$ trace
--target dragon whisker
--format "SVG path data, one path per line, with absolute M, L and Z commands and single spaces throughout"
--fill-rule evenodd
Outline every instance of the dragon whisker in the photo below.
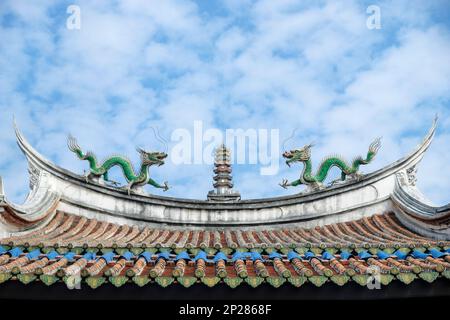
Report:
M 290 136 L 284 140 L 282 144 L 283 146 L 283 150 L 287 149 L 286 148 L 285 145 L 287 141 L 288 141 L 294 137 L 296 132 L 298 129 L 299 128 L 294 128 Z
M 167 153 L 168 149 L 168 147 L 166 139 L 163 138 L 160 133 L 158 129 L 158 127 L 156 131 L 158 137 L 159 137 L 161 142 L 163 143 L 164 147 L 164 152 Z
M 168 149 L 167 143 L 165 139 L 161 137 L 161 136 L 158 129 L 152 126 L 149 128 L 151 128 L 153 132 L 156 139 L 157 140 L 161 143 L 163 144 L 164 148 L 164 152 L 167 153 Z

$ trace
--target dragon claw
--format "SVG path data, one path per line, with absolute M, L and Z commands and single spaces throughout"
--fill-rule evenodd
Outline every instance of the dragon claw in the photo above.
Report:
M 287 179 L 283 179 L 281 183 L 279 184 L 282 188 L 287 189 L 288 185 L 288 181 Z
M 119 183 L 115 181 L 109 180 L 107 181 L 112 184 L 114 186 L 119 186 Z
M 126 187 L 127 193 L 129 197 L 131 195 L 131 191 L 133 184 L 131 181 Z
M 163 190 L 164 192 L 168 190 L 169 188 L 168 182 L 166 181 L 165 180 Z
M 85 170 L 84 172 L 84 176 L 86 184 L 87 183 L 89 183 L 89 172 L 88 174 Z

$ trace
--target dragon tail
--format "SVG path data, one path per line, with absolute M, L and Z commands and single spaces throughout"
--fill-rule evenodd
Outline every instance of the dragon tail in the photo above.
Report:
M 69 135 L 67 143 L 68 145 L 69 150 L 73 152 L 77 155 L 80 160 L 86 160 L 89 162 L 91 169 L 96 169 L 97 167 L 97 161 L 95 155 L 91 152 L 89 152 L 83 153 L 80 146 L 79 146 L 77 141 L 73 136 Z
M 358 170 L 360 165 L 364 165 L 370 163 L 373 159 L 377 153 L 381 146 L 381 137 L 378 137 L 370 144 L 366 159 L 364 159 L 361 157 L 356 158 L 353 162 L 352 165 L 353 170 L 357 171 Z

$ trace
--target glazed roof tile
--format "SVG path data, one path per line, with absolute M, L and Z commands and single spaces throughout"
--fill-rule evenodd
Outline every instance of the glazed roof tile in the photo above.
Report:
M 419 278 L 425 281 L 431 282 L 438 277 L 450 278 L 450 254 L 444 248 L 436 247 L 427 249 L 421 248 L 427 257 L 415 258 L 417 250 L 402 249 L 406 254 L 400 258 L 393 254 L 388 254 L 382 259 L 377 255 L 364 250 L 351 250 L 352 257 L 345 256 L 346 250 L 337 251 L 327 247 L 318 255 L 300 248 L 279 251 L 273 248 L 269 250 L 247 251 L 242 248 L 236 251 L 210 249 L 208 253 L 197 249 L 179 251 L 175 249 L 151 248 L 141 249 L 141 253 L 136 255 L 129 251 L 89 248 L 81 252 L 76 252 L 61 248 L 44 253 L 48 248 L 36 249 L 29 247 L 17 257 L 10 253 L 22 248 L 15 247 L 1 255 L 0 274 L 0 281 L 17 280 L 25 283 L 38 279 L 47 284 L 68 281 L 68 277 L 79 274 L 90 287 L 97 287 L 99 283 L 110 282 L 116 285 L 127 282 L 133 282 L 139 285 L 143 282 L 150 283 L 154 282 L 164 286 L 169 282 L 185 286 L 191 282 L 197 282 L 233 285 L 237 282 L 245 282 L 253 286 L 257 283 L 267 282 L 275 286 L 287 283 L 297 286 L 307 281 L 319 286 L 327 282 L 333 282 L 340 286 L 352 280 L 364 286 L 374 267 L 378 268 L 385 285 L 395 280 L 407 283 Z M 441 258 L 432 258 L 432 251 L 440 254 Z M 136 253 L 138 248 L 132 248 Z
M 240 228 L 221 230 L 201 230 L 177 229 L 165 227 L 153 228 L 114 224 L 58 212 L 47 225 L 30 232 L 0 240 L 0 283 L 9 280 L 18 280 L 25 283 L 38 279 L 47 284 L 72 281 L 68 278 L 78 276 L 88 285 L 94 288 L 107 282 L 118 286 L 131 282 L 141 285 L 156 283 L 164 287 L 171 284 L 189 286 L 197 282 L 210 286 L 222 283 L 232 287 L 245 282 L 254 288 L 264 282 L 277 287 L 287 282 L 297 287 L 308 281 L 319 287 L 330 281 L 340 286 L 352 280 L 364 286 L 374 269 L 379 270 L 383 285 L 395 280 L 407 283 L 419 279 L 430 282 L 439 277 L 450 278 L 450 243 L 446 241 L 437 241 L 418 235 L 407 229 L 390 213 L 371 216 L 356 220 L 307 229 L 297 227 L 262 229 Z

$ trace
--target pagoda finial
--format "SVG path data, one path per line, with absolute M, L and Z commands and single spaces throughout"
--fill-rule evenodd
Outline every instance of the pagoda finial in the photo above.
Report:
M 232 189 L 233 185 L 231 172 L 232 172 L 230 157 L 230 151 L 223 142 L 215 151 L 214 167 L 214 181 L 213 185 L 215 189 L 208 192 L 208 200 L 221 202 L 236 201 L 240 200 L 240 193 Z

